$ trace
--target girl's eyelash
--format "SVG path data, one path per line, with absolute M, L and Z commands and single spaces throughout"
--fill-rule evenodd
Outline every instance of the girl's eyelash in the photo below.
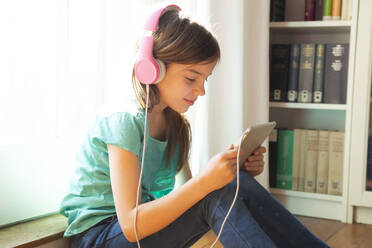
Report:
M 187 78 L 187 77 L 185 78 L 191 82 L 194 82 L 195 80 L 196 79 Z

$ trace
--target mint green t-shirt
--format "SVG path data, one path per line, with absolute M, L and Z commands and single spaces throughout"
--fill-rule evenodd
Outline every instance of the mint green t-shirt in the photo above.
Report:
M 77 154 L 76 159 L 77 166 L 74 175 L 70 181 L 70 186 L 67 195 L 63 198 L 60 209 L 61 214 L 65 215 L 68 219 L 68 227 L 65 232 L 64 236 L 71 236 L 82 232 L 86 230 L 104 219 L 116 214 L 111 186 L 107 144 L 115 145 L 129 151 L 138 156 L 140 167 L 142 159 L 144 124 L 144 111 L 137 106 L 126 106 L 124 110 L 116 111 L 101 111 L 98 115 L 93 125 L 88 131 L 80 150 Z M 160 141 L 153 138 L 149 135 L 149 130 L 147 124 L 147 131 L 146 150 L 144 168 L 142 178 L 142 202 L 147 202 L 161 197 L 172 191 L 174 187 L 176 174 L 179 161 L 179 145 L 170 163 L 167 167 L 166 165 L 167 151 L 167 141 Z

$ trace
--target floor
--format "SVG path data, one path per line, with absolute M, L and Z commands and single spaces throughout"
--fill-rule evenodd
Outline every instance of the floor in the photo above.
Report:
M 358 224 L 348 224 L 342 223 L 338 221 L 321 219 L 307 217 L 297 216 L 300 221 L 311 230 L 314 234 L 327 243 L 330 247 L 335 248 L 372 248 L 372 225 Z M 208 232 L 205 236 L 192 246 L 192 248 L 200 248 L 209 247 L 214 240 L 216 236 L 213 232 Z M 214 247 L 218 248 L 222 248 L 221 242 Z

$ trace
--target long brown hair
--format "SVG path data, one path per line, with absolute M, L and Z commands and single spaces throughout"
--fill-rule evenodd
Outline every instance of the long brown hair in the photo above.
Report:
M 187 18 L 180 17 L 178 11 L 169 9 L 160 17 L 157 30 L 152 34 L 154 38 L 153 53 L 154 58 L 161 60 L 167 66 L 171 63 L 187 64 L 206 63 L 214 62 L 220 60 L 220 49 L 217 41 L 211 33 L 198 23 L 192 22 Z M 188 162 L 191 143 L 191 130 L 190 125 L 184 114 L 180 114 L 168 107 L 164 110 L 166 122 L 173 125 L 167 125 L 166 136 L 168 143 L 167 165 L 169 164 L 175 152 L 178 143 L 180 146 L 180 159 L 177 171 L 181 170 L 184 165 Z M 135 76 L 133 68 L 132 77 L 132 81 L 137 100 L 141 107 L 145 110 L 146 102 L 146 85 L 141 83 Z M 160 99 L 159 91 L 156 85 L 150 85 L 148 109 L 150 112 L 155 105 L 159 103 Z

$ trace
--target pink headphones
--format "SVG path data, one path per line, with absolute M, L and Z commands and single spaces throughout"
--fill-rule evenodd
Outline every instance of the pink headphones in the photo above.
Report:
M 135 75 L 140 82 L 144 84 L 155 84 L 162 80 L 165 74 L 166 69 L 165 64 L 161 61 L 153 57 L 153 47 L 154 39 L 152 35 L 143 37 L 140 47 L 139 52 L 139 56 L 136 62 L 135 67 Z M 144 29 L 148 31 L 156 31 L 158 27 L 158 22 L 162 14 L 171 9 L 174 9 L 179 11 L 182 9 L 176 5 L 169 5 L 165 7 L 157 10 L 150 15 L 145 24 Z

